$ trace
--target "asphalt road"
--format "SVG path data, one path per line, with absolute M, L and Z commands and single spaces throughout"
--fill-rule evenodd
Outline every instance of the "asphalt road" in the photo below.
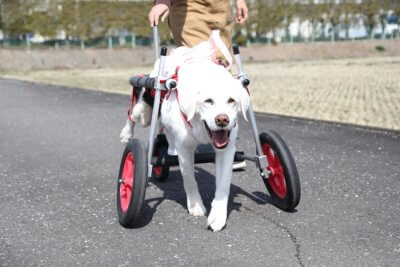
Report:
M 228 266 L 400 266 L 400 133 L 367 128 L 259 114 L 257 118 L 260 130 L 272 129 L 280 133 L 287 142 L 295 157 L 301 178 L 302 198 L 296 212 L 286 213 L 274 207 L 253 165 L 249 162 L 246 171 L 233 173 L 227 228 L 216 234 L 206 228 L 206 218 L 193 218 L 186 212 L 185 196 L 179 171 L 174 168 L 165 184 L 150 181 L 139 227 L 125 230 L 118 223 L 116 211 L 116 184 L 120 158 L 123 150 L 118 137 L 125 120 L 129 100 L 126 96 L 0 79 L 0 266 L 75 266 L 83 264 L 89 266 L 177 266 L 181 265 Z M 197 165 L 197 180 L 208 212 L 214 189 L 213 164 Z M 254 151 L 249 125 L 241 122 L 239 150 Z M 135 135 L 146 140 L 148 134 L 138 129 Z

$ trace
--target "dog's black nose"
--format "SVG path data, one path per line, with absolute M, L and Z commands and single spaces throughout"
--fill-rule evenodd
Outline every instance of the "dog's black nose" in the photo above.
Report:
M 225 114 L 220 114 L 215 117 L 215 122 L 218 127 L 226 127 L 229 123 L 229 119 L 227 115 Z

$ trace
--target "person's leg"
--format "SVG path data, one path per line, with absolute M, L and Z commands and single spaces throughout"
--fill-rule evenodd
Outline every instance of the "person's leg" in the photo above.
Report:
M 231 16 L 229 0 L 174 0 L 171 9 L 171 14 L 169 20 L 170 28 L 177 46 L 183 46 L 192 47 L 203 41 L 207 41 L 213 30 L 220 30 L 221 38 L 228 48 L 229 49 L 231 47 L 232 27 L 233 20 Z M 217 58 L 224 61 L 224 58 L 221 53 L 218 53 Z

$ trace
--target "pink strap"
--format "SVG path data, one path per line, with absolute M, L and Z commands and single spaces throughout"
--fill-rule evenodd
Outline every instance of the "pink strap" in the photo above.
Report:
M 211 35 L 209 39 L 209 41 L 211 48 L 214 52 L 214 56 L 215 58 L 215 54 L 219 49 L 223 55 L 228 62 L 228 66 L 225 67 L 228 69 L 230 69 L 232 65 L 232 57 L 228 49 L 220 37 L 220 31 L 218 30 L 213 30 Z

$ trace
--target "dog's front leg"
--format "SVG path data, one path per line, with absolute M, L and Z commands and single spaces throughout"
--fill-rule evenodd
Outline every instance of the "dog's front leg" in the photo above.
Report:
M 227 210 L 232 174 L 232 167 L 234 156 L 236 149 L 235 147 L 236 131 L 232 131 L 231 136 L 231 141 L 227 148 L 223 151 L 216 151 L 216 158 L 215 162 L 216 168 L 216 190 L 214 200 L 212 201 L 210 214 L 208 217 L 208 224 L 214 232 L 219 231 L 225 226 L 227 218 Z
M 187 199 L 187 207 L 190 214 L 194 216 L 205 216 L 206 210 L 204 206 L 200 195 L 198 189 L 197 183 L 194 176 L 194 148 L 189 148 L 179 145 L 177 147 L 178 153 L 179 165 L 183 179 L 184 188 L 186 193 Z

